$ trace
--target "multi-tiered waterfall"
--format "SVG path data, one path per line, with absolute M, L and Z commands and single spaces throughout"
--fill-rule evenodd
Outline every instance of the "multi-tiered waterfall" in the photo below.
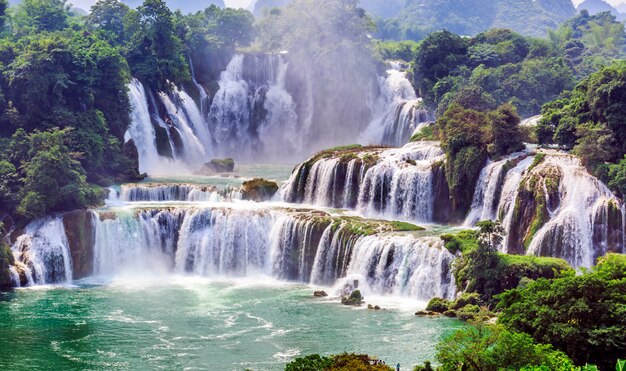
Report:
M 490 163 L 484 168 L 476 188 L 473 205 L 465 224 L 470 227 L 480 220 L 490 219 L 501 221 L 507 233 L 502 248 L 502 252 L 562 257 L 575 267 L 593 265 L 597 258 L 609 252 L 624 252 L 623 205 L 605 185 L 588 173 L 576 157 L 557 151 L 544 151 L 536 156 L 528 152 L 515 154 L 497 162 Z
M 91 268 L 91 274 L 105 276 L 127 273 L 148 272 L 152 274 L 181 273 L 212 277 L 238 277 L 266 275 L 282 279 L 328 286 L 339 284 L 345 280 L 359 279 L 367 292 L 382 294 L 395 294 L 425 300 L 433 296 L 452 297 L 456 291 L 450 268 L 453 257 L 438 238 L 420 237 L 411 234 L 394 231 L 389 223 L 351 218 L 334 217 L 323 212 L 263 207 L 253 204 L 219 207 L 198 206 L 167 208 L 128 207 L 91 212 L 94 235 L 94 245 L 89 247 L 94 257 Z M 34 222 L 12 248 L 17 258 L 26 268 L 22 275 L 21 284 L 72 282 L 71 244 L 66 236 L 63 217 Z
M 310 159 L 297 167 L 288 183 L 283 187 L 281 195 L 284 201 L 330 207 L 355 209 L 366 215 L 370 216 L 421 222 L 432 222 L 434 216 L 436 173 L 436 166 L 444 160 L 445 156 L 437 142 L 418 142 L 408 144 L 400 149 L 369 148 L 356 148 L 350 151 L 345 151 L 335 156 L 321 154 Z
M 312 118 L 319 116 L 329 120 L 333 115 L 317 113 L 330 107 L 316 107 L 316 89 L 314 78 L 310 77 L 304 87 L 297 87 L 287 79 L 297 73 L 289 69 L 288 56 L 257 54 L 234 55 L 216 83 L 220 88 L 209 95 L 207 88 L 193 79 L 193 84 L 167 93 L 151 91 L 134 79 L 129 86 L 129 95 L 133 109 L 132 124 L 126 135 L 127 140 L 132 139 L 139 150 L 140 171 L 152 174 L 193 171 L 213 157 L 234 157 L 239 160 L 267 160 L 284 162 L 286 158 L 301 159 L 309 153 L 322 149 L 320 144 L 341 143 L 356 141 L 366 144 L 374 143 L 398 146 L 405 144 L 413 133 L 433 118 L 422 108 L 401 63 L 391 61 L 386 75 L 378 78 L 380 86 L 372 86 L 362 93 L 371 98 L 365 104 L 370 118 L 364 118 L 361 109 L 350 121 L 315 123 Z M 338 112 L 350 111 L 352 96 L 332 102 L 337 106 L 329 108 Z M 329 128 L 342 128 L 340 137 Z M 355 139 L 354 133 L 364 133 Z M 165 166 L 173 162 L 175 166 Z

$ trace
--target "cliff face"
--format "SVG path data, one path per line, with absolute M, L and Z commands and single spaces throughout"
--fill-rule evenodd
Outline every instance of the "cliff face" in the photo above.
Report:
M 73 276 L 75 280 L 84 278 L 93 274 L 94 269 L 93 265 L 94 259 L 94 254 L 93 247 L 95 243 L 95 232 L 92 212 L 79 210 L 65 214 L 63 217 L 63 224 L 71 255 Z

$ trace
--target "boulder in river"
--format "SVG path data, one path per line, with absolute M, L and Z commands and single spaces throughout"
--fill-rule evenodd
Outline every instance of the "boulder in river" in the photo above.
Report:
M 314 293 L 314 297 L 327 297 L 328 295 L 325 291 L 321 290 L 323 291 L 315 291 Z
M 234 171 L 235 163 L 232 158 L 227 158 L 223 159 L 214 159 L 209 162 L 204 164 L 202 169 L 200 171 L 201 175 L 202 174 L 229 173 Z
M 270 200 L 275 194 L 279 188 L 277 183 L 263 179 L 257 178 L 249 181 L 244 182 L 241 192 L 244 200 L 248 200 L 252 201 L 261 202 Z

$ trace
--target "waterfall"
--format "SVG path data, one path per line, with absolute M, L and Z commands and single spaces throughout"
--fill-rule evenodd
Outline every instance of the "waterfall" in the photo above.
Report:
M 417 97 L 412 85 L 406 75 L 408 66 L 404 66 L 401 62 L 389 61 L 385 77 L 379 77 L 380 95 L 374 109 L 374 118 L 358 142 L 367 143 L 378 143 L 397 147 L 406 144 L 414 133 L 418 132 L 425 126 L 434 121 L 434 117 L 426 109 L 421 107 L 422 99 Z
M 110 199 L 110 201 L 141 202 L 155 202 L 176 201 L 199 202 L 197 201 L 212 202 L 216 202 L 231 201 L 237 199 L 241 199 L 241 194 L 238 190 L 232 189 L 221 190 L 214 186 L 204 186 L 196 184 L 149 184 L 128 184 L 122 185 L 120 195 L 116 198 Z
M 296 112 L 296 103 L 286 89 L 286 76 L 288 65 L 280 55 L 236 55 L 220 77 L 219 84 L 220 88 L 216 94 L 209 113 L 209 120 L 217 142 L 219 153 L 223 156 L 236 156 L 250 158 L 257 156 L 272 159 L 280 159 L 287 153 L 292 153 L 301 150 L 303 135 L 297 130 L 298 118 Z
M 131 112 L 131 123 L 125 135 L 125 141 L 132 139 L 138 151 L 139 159 L 139 169 L 141 173 L 158 171 L 160 161 L 156 143 L 156 134 L 151 122 L 150 115 L 146 93 L 144 87 L 137 79 L 133 79 L 129 85 L 129 97 L 132 109 Z
M 425 300 L 434 295 L 449 297 L 455 287 L 448 278 L 452 256 L 431 238 L 421 238 L 405 234 L 372 235 L 366 236 L 355 232 L 351 222 L 331 217 L 324 213 L 276 209 L 212 207 L 186 207 L 161 209 L 121 209 L 101 211 L 95 221 L 94 265 L 96 274 L 107 276 L 130 273 L 137 274 L 174 272 L 212 277 L 269 275 L 279 279 L 332 286 L 349 276 L 358 275 L 367 281 L 372 293 L 406 296 Z M 366 271 L 364 267 L 382 267 L 386 274 L 378 278 L 375 271 Z
M 410 143 L 399 149 L 377 150 L 365 149 L 361 152 L 344 154 L 340 153 L 336 156 L 311 159 L 297 167 L 289 180 L 281 190 L 281 196 L 285 202 L 301 202 L 320 206 L 355 209 L 367 216 L 422 222 L 431 222 L 433 218 L 434 193 L 432 164 L 445 160 L 445 156 L 438 143 L 428 142 Z M 365 164 L 366 160 L 375 163 Z
M 166 110 L 172 125 L 176 129 L 181 141 L 182 147 L 181 151 L 183 162 L 197 168 L 208 161 L 212 139 L 207 127 L 207 125 L 194 101 L 183 89 L 172 92 L 168 94 L 163 93 L 159 93 L 158 96 Z
M 25 229 L 24 234 L 18 238 L 11 248 L 17 264 L 12 270 L 12 274 L 16 280 L 29 286 L 34 285 L 68 283 L 72 281 L 72 265 L 69 247 L 62 220 L 60 217 L 42 219 L 31 222 Z M 20 279 L 23 275 L 24 279 Z
M 436 237 L 417 239 L 410 236 L 388 236 L 384 237 L 367 237 L 359 240 L 354 249 L 354 255 L 347 271 L 348 280 L 358 279 L 365 284 L 369 292 L 386 293 L 422 299 L 428 299 L 436 296 L 449 299 L 453 299 L 456 293 L 456 289 L 453 272 L 451 266 L 454 256 L 444 248 L 442 239 Z
M 536 255 L 559 256 L 565 259 L 574 267 L 591 267 L 597 258 L 607 252 L 609 224 L 609 208 L 613 203 L 618 213 L 621 208 L 619 202 L 608 188 L 597 179 L 589 174 L 581 164 L 579 159 L 569 155 L 556 154 L 547 156 L 544 162 L 538 168 L 554 167 L 559 169 L 562 175 L 558 191 L 560 200 L 557 210 L 550 210 L 551 216 L 550 220 L 538 231 L 528 249 L 527 253 Z M 618 227 L 622 228 L 622 222 L 618 221 Z M 620 245 L 621 251 L 616 252 L 624 252 L 624 247 Z
M 179 247 L 176 256 L 176 266 L 178 270 L 201 275 L 218 276 L 244 276 L 257 273 L 268 273 L 269 267 L 269 233 L 272 223 L 273 215 L 266 211 L 248 211 L 225 209 L 205 209 L 195 211 L 186 218 L 182 227 Z
M 484 220 L 496 220 L 500 196 L 504 194 L 503 203 L 510 207 L 511 202 L 511 198 L 515 195 L 520 182 L 522 173 L 532 162 L 528 160 L 518 166 L 514 166 L 513 171 L 509 172 L 512 163 L 524 156 L 529 156 L 528 152 L 519 152 L 508 156 L 501 160 L 493 162 L 491 160 L 481 171 L 473 199 L 470 211 L 465 220 L 464 226 L 469 227 L 475 226 L 477 222 Z

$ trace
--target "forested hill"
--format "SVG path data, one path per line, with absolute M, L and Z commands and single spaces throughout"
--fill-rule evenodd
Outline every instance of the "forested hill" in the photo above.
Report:
M 394 18 L 379 22 L 379 31 L 382 37 L 390 39 L 422 39 L 424 35 L 430 32 L 445 29 L 458 34 L 472 36 L 491 28 L 509 28 L 524 35 L 533 36 L 544 36 L 548 29 L 554 29 L 561 23 L 575 15 L 575 9 L 570 0 L 470 0 L 461 2 L 456 0 L 407 0 L 405 8 Z
M 203 10 L 212 5 L 216 5 L 222 7 L 226 6 L 225 5 L 223 0 L 168 0 L 166 2 L 169 8 L 173 10 L 180 9 L 184 13 L 189 13 Z M 141 0 L 123 0 L 122 2 L 133 8 L 140 6 L 144 2 Z M 22 0 L 10 0 L 9 3 L 12 6 L 18 5 Z M 72 1 L 67 3 L 73 3 Z

